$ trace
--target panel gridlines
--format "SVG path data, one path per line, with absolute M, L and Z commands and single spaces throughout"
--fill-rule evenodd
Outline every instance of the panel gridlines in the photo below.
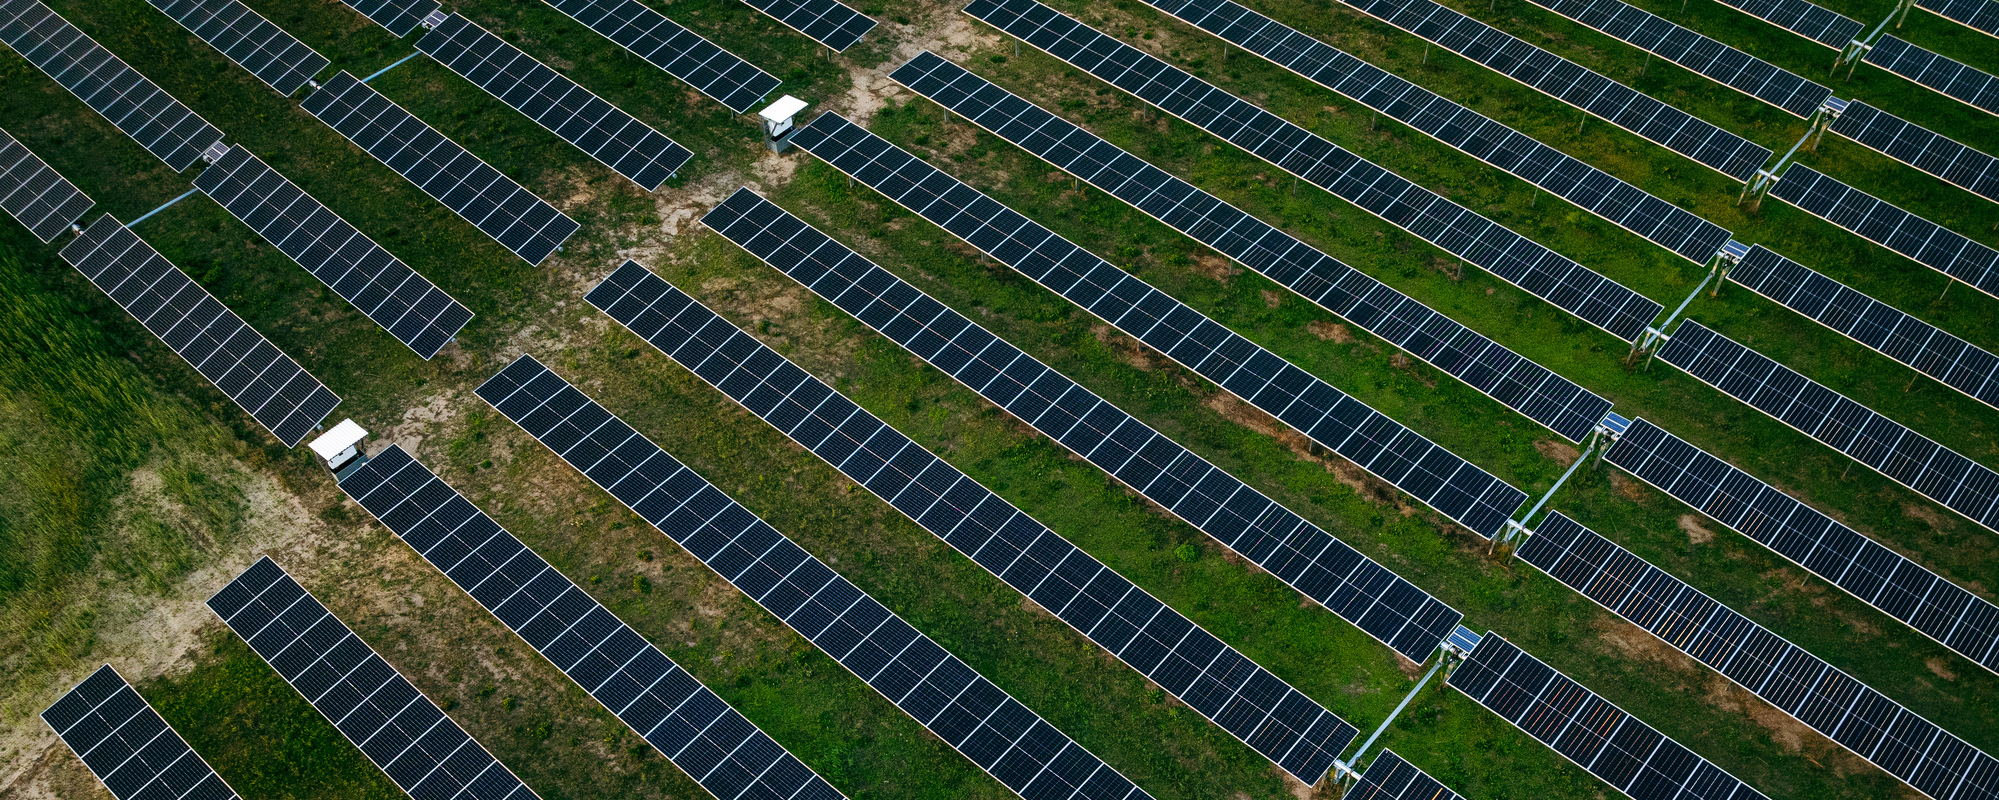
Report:
M 531 357 L 525 355 L 479 388 L 482 398 L 735 586 L 1022 798 L 1029 800 L 1149 800 L 1150 795 L 789 539 Z M 645 271 L 629 260 L 622 269 Z
M 195 163 L 209 146 L 224 138 L 219 130 L 37 0 L 0 0 L 0 40 L 177 172 Z
M 746 113 L 780 84 L 779 80 L 635 0 L 545 0 L 548 4 L 738 113 Z
M 474 317 L 471 311 L 239 145 L 233 146 L 195 180 L 196 186 L 418 355 L 429 360 Z
M 100 217 L 61 251 L 62 257 L 289 448 L 294 446 L 337 406 L 340 398 L 109 214 Z
M 417 48 L 600 162 L 652 192 L 691 158 L 691 151 L 455 12 L 417 41 Z
M 1638 338 L 1663 307 L 1545 247 L 1355 155 L 1325 139 L 1033 0 L 974 0 L 965 12 L 1271 163 L 1629 342 Z
M 1999 4 L 1989 0 L 1917 0 L 1916 6 L 1989 35 L 1999 36 Z
M 703 218 L 703 223 L 821 296 L 1044 433 L 1415 662 L 1427 660 L 1462 615 L 1190 451 L 764 199 L 743 188 Z
M 1264 275 L 1461 380 L 1572 441 L 1581 441 L 1610 408 L 1611 403 L 1324 253 L 944 59 L 926 51 L 889 76 L 961 116 Z
M 1930 324 L 1850 288 L 1759 245 L 1725 273 L 1725 277 L 1971 397 L 1999 409 L 1999 357 Z
M 1772 157 L 1772 151 L 1604 76 L 1431 0 L 1350 0 L 1349 5 L 1420 38 L 1433 43 L 1739 181 L 1747 181 Z
M 341 0 L 346 4 L 376 23 L 387 29 L 399 38 L 406 36 L 431 14 L 441 9 L 440 0 Z
M 1860 144 L 1995 202 L 1999 202 L 1999 162 L 1990 156 L 1859 101 L 1853 101 L 1833 122 L 1831 130 Z
M 530 264 L 540 264 L 581 226 L 556 209 L 344 70 L 301 104 L 306 110 Z
M 1543 521 L 1517 550 L 1520 558 L 1730 679 L 1833 740 L 1937 800 L 1994 796 L 1999 790 L 1999 762 L 1823 661 L 1558 512 Z
M 1605 456 L 1611 463 L 1763 545 L 1987 669 L 1999 671 L 1999 608 L 1808 506 L 1691 445 L 1641 418 L 1636 420 Z
M 1490 165 L 1503 170 L 1698 264 L 1706 264 L 1730 237 L 1729 231 L 1500 123 L 1229 0 L 1154 0 L 1155 7 L 1368 107 L 1388 115 Z
M 1999 114 L 1999 78 L 1911 44 L 1892 35 L 1886 35 L 1876 42 L 1864 57 L 1865 61 L 1927 88 L 1989 113 Z
M 1842 50 L 1850 43 L 1858 39 L 1865 29 L 1862 23 L 1831 11 L 1808 0 L 1719 0 L 1724 4 L 1835 50 Z
M 1662 360 L 1989 529 L 1999 530 L 1999 474 L 1828 388 L 1690 319 L 1678 328 L 1657 355 Z
M 238 0 L 147 0 L 153 5 L 281 94 L 290 96 L 332 62 L 324 57 Z
M 1447 683 L 1628 796 L 1642 800 L 1685 797 L 1706 800 L 1768 800 L 1760 792 L 1493 633 L 1486 632 L 1468 659 L 1448 677 Z
M 794 143 L 1165 355 L 1256 406 L 1482 536 L 1490 538 L 1527 499 L 1522 492 L 1158 290 L 830 111 L 794 135 Z
M 1802 118 L 1810 118 L 1832 93 L 1830 89 L 1706 36 L 1694 32 L 1620 0 L 1532 0 L 1537 5 L 1675 63 L 1698 74 Z
M 392 446 L 339 478 L 342 489 L 584 690 L 719 800 L 842 800 L 841 794 L 739 713 L 399 447 Z
M 837 52 L 843 51 L 857 42 L 877 24 L 874 20 L 835 0 L 745 0 L 748 4 Z
M 0 129 L 0 206 L 44 243 L 51 242 L 74 224 L 95 202 L 6 131 Z
M 1385 749 L 1369 765 L 1360 780 L 1343 795 L 1343 800 L 1461 800 L 1461 797 L 1390 750 Z
M 1810 214 L 1821 217 L 1868 240 L 1990 294 L 1999 296 L 1999 251 L 1882 201 L 1802 164 L 1793 164 L 1770 189 L 1770 194 Z
M 947 463 L 642 267 L 629 262 L 588 296 L 595 305 L 855 481 L 1306 784 L 1316 784 L 1357 734 L 1357 729 Z
M 59 698 L 39 715 L 118 800 L 235 800 L 238 796 L 209 766 L 108 663 Z
M 209 599 L 206 604 L 265 661 L 410 797 L 425 800 L 533 800 L 537 795 L 266 555 Z

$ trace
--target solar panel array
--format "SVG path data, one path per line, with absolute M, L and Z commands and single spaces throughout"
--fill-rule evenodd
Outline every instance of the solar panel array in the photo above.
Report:
M 1719 0 L 1727 5 L 1835 50 L 1843 50 L 1849 43 L 1858 39 L 1865 30 L 1862 23 L 1831 11 L 1806 0 Z
M 337 396 L 117 220 L 102 215 L 61 251 L 61 256 L 287 446 L 294 446 L 340 403 Z
M 1607 453 L 1608 461 L 1754 540 L 1986 668 L 1999 671 L 1999 608 L 1830 518 L 1644 420 L 1638 418 Z
M 1999 114 L 1999 78 L 1911 44 L 1892 35 L 1886 35 L 1876 42 L 1864 57 L 1865 61 L 1927 88 L 1990 113 Z
M 529 800 L 537 795 L 266 555 L 209 599 L 207 605 L 298 692 L 409 796 L 426 800 Z
M 1873 299 L 1758 245 L 1726 273 L 1726 277 L 1982 402 L 1999 408 L 1999 357 L 1882 302 Z
M 1999 474 L 1820 384 L 1692 320 L 1685 321 L 1658 352 L 1658 358 L 1678 368 L 1984 526 L 1999 530 Z
M 588 295 L 592 303 L 860 484 L 1306 784 L 1316 784 L 1357 733 L 1357 729 L 936 456 L 640 266 L 629 262 Z
M 1535 4 L 1685 67 L 1709 79 L 1801 117 L 1810 118 L 1832 93 L 1830 89 L 1706 36 L 1694 32 L 1620 0 L 1533 0 Z
M 753 7 L 836 51 L 843 51 L 854 44 L 877 24 L 874 20 L 834 0 L 745 0 Z
M 529 263 L 538 265 L 581 226 L 555 208 L 343 70 L 301 104 L 308 111 Z
M 1763 800 L 1763 794 L 1493 633 L 1486 632 L 1468 659 L 1449 676 L 1447 683 L 1628 796 L 1642 800 L 1657 798 L 1702 798 L 1706 800 Z
M 743 188 L 703 218 L 705 224 L 1028 423 L 1394 649 L 1419 662 L 1426 659 L 1463 616 L 1190 451 L 764 199 Z
M 1859 101 L 1854 101 L 1832 122 L 1831 131 L 1995 202 L 1999 202 L 1999 162 L 1990 156 Z
M 1829 738 L 1936 799 L 1991 797 L 1999 791 L 1999 762 L 1825 662 L 1556 511 L 1517 550 L 1520 558 L 1730 679 Z
M 779 80 L 634 0 L 544 0 L 552 6 L 736 112 L 745 113 L 780 84 Z
M 794 143 L 1199 374 L 1235 394 L 1480 535 L 1490 538 L 1525 501 L 1525 494 L 1196 311 L 839 116 L 827 112 L 792 136 Z
M 197 178 L 196 186 L 420 356 L 429 360 L 473 318 L 472 312 L 239 145 L 233 146 Z
M 1771 158 L 1772 151 L 1628 87 L 1431 0 L 1351 0 L 1348 4 L 1394 26 L 1433 43 L 1735 179 L 1746 182 Z
M 1326 88 L 1390 116 L 1488 164 L 1495 166 L 1694 262 L 1705 264 L 1729 238 L 1728 231 L 1513 129 L 1229 0 L 1149 0 L 1155 7 L 1316 82 Z
M 1995 36 L 1999 36 L 1999 4 L 1989 0 L 1918 0 L 1915 5 L 1974 29 Z
M 889 75 L 915 91 L 1211 247 L 1306 296 L 1313 301 L 1457 377 L 1573 441 L 1583 440 L 1612 404 L 1372 278 L 1261 221 L 928 51 Z
M 4 130 L 0 130 L 0 206 L 44 243 L 50 242 L 73 225 L 95 202 Z
M 615 171 L 652 192 L 692 157 L 689 150 L 455 12 L 417 41 L 417 48 Z
M 1385 749 L 1369 766 L 1356 785 L 1348 789 L 1343 796 L 1344 800 L 1461 800 L 1460 796 L 1409 763 L 1390 750 Z
M 1663 307 L 1535 242 L 1365 160 L 1327 140 L 1057 12 L 1035 0 L 973 0 L 966 12 L 1304 179 L 1569 312 L 1628 341 L 1638 338 Z
M 147 0 L 153 5 L 280 93 L 289 96 L 331 63 L 324 57 L 238 0 Z
M 838 800 L 843 795 L 647 641 L 400 448 L 393 445 L 338 478 L 343 490 L 629 727 L 719 800 Z
M 41 713 L 41 717 L 118 800 L 235 800 L 236 794 L 109 664 L 102 666 Z
M 440 0 L 341 0 L 400 38 L 406 36 L 431 14 L 441 9 Z
M 1815 216 L 1819 216 L 1874 243 L 1894 251 L 1989 294 L 1999 296 L 1999 251 L 1896 207 L 1801 164 L 1793 164 L 1772 187 L 1769 194 Z
M 531 357 L 525 355 L 478 389 L 482 397 L 591 479 L 1019 796 L 1036 800 L 1121 800 L 1151 796 L 789 539 Z M 629 260 L 620 272 L 645 270 Z
M 37 0 L 0 0 L 0 40 L 176 171 L 184 170 L 198 160 L 204 150 L 224 137 L 219 130 Z

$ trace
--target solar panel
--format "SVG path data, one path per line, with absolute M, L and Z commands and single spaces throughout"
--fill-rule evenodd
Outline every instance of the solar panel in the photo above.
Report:
M 1358 782 L 1343 795 L 1344 800 L 1461 800 L 1460 796 L 1409 763 L 1390 750 L 1385 749 L 1369 766 Z
M 792 136 L 794 143 L 1183 365 L 1256 406 L 1482 536 L 1491 537 L 1526 499 L 1525 494 L 1176 300 L 837 115 L 828 112 Z
M 691 158 L 691 151 L 460 15 L 452 13 L 417 42 L 417 48 L 607 166 L 652 192 Z
M 1999 36 L 1999 4 L 1988 0 L 1920 0 L 1914 5 L 1989 35 Z
M 1988 405 L 1999 407 L 1999 357 L 1886 304 L 1873 299 L 1759 245 L 1724 275 L 1740 284 Z
M 404 344 L 426 359 L 432 358 L 474 317 L 471 311 L 324 206 L 240 145 L 235 145 L 196 178 L 196 186 Z
M 634 262 L 629 262 L 587 297 L 601 309 L 959 551 L 1306 784 L 1316 784 L 1357 734 L 1357 729 L 981 485 Z
M 1833 122 L 1831 130 L 1860 144 L 1995 202 L 1999 202 L 1999 164 L 1990 156 L 1858 101 L 1853 101 Z
M 280 93 L 289 96 L 331 63 L 324 57 L 238 0 L 149 0 L 147 1 Z
M 1801 164 L 1793 164 L 1771 188 L 1770 194 L 1812 215 L 1821 217 L 1874 243 L 1901 254 L 1989 294 L 1999 296 L 1999 252 L 1871 196 Z
M 877 25 L 874 20 L 834 0 L 745 0 L 748 4 L 837 52 L 844 51 Z
M 441 8 L 440 0 L 341 0 L 348 5 L 400 38 L 406 36 L 426 18 Z
M 1730 237 L 1728 231 L 1513 129 L 1229 0 L 1148 0 L 1156 7 L 1366 106 L 1394 118 L 1488 164 L 1495 166 L 1694 262 L 1705 265 Z
M 581 226 L 555 208 L 343 70 L 301 104 L 308 111 L 529 263 L 540 264 Z
M 524 356 L 479 389 L 481 397 L 715 571 L 1019 796 L 1036 800 L 1150 798 L 1147 793 L 795 543 L 531 357 Z M 628 260 L 624 269 L 644 270 Z
M 1657 798 L 1702 798 L 1706 800 L 1765 800 L 1758 791 L 1497 635 L 1487 631 L 1468 660 L 1449 676 L 1447 683 L 1628 796 L 1642 800 Z
M 1640 336 L 1663 307 L 1541 245 L 1363 159 L 1329 141 L 1032 0 L 975 0 L 964 11 L 1279 167 L 1629 342 Z
M 1659 351 L 1657 357 L 1894 480 L 1988 528 L 1999 530 L 1999 474 L 1820 384 L 1692 320 L 1685 321 Z
M 1611 403 L 1372 278 L 1261 221 L 928 51 L 889 75 L 909 88 L 1232 258 L 1432 364 L 1535 420 L 1572 441 L 1581 441 L 1610 408 Z
M 409 796 L 426 800 L 529 800 L 537 795 L 266 555 L 207 600 L 208 606 L 299 693 Z
M 1773 152 L 1629 87 L 1430 0 L 1350 0 L 1354 8 L 1484 66 L 1739 181 L 1748 181 L 1770 158 Z
M 544 0 L 552 6 L 736 112 L 745 113 L 780 84 L 779 80 L 634 0 Z
M 1706 36 L 1694 32 L 1620 0 L 1532 0 L 1537 5 L 1675 63 L 1723 85 L 1770 104 L 1802 118 L 1810 118 L 1832 93 L 1830 89 Z
M 1463 616 L 1212 464 L 813 228 L 744 188 L 706 215 L 702 222 L 1029 424 L 1358 627 L 1414 661 L 1425 661 Z M 637 282 L 614 275 L 608 285 L 635 287 Z M 627 307 L 611 302 L 611 312 L 629 317 Z
M 95 202 L 4 130 L 0 130 L 0 206 L 44 243 L 50 242 L 72 226 Z
M 1990 797 L 1999 791 L 1999 761 L 1910 711 L 1848 675 L 1558 512 L 1540 524 L 1517 552 L 1520 558 L 1737 683 L 1795 718 L 1933 798 Z
M 343 470 L 339 485 L 362 506 L 617 717 L 719 800 L 838 800 L 843 795 L 618 618 L 400 448 L 392 446 L 360 465 Z
M 1999 114 L 1999 78 L 1911 44 L 1892 35 L 1886 35 L 1875 43 L 1864 57 L 1865 61 L 1927 88 L 1989 113 Z
M 1696 448 L 1643 419 L 1638 419 L 1606 454 L 1608 461 L 1763 545 L 1986 668 L 1999 671 L 1999 608 L 1740 470 Z
M 1831 11 L 1806 0 L 1719 0 L 1726 5 L 1835 50 L 1842 50 L 1850 43 L 1858 39 L 1865 30 L 1862 23 Z
M 176 800 L 235 800 L 236 794 L 108 663 L 62 696 L 40 716 L 118 800 L 169 798 Z
M 193 164 L 208 147 L 224 138 L 220 131 L 37 0 L 0 0 L 0 40 L 177 172 Z
M 288 447 L 294 446 L 338 404 L 340 398 L 118 221 L 105 214 L 62 250 L 60 255 Z

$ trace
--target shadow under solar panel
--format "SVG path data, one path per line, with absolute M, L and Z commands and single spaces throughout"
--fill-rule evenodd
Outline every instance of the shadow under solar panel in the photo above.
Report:
M 1989 113 L 1999 115 L 1999 78 L 1911 44 L 1892 35 L 1886 35 L 1875 43 L 1864 56 L 1865 61 L 1922 86 Z
M 1187 72 L 1064 15 L 1035 0 L 973 0 L 965 12 L 1210 133 L 1405 230 L 1455 256 L 1629 342 L 1638 339 L 1662 310 L 1662 306 L 1515 232 L 1364 159 L 1299 126 L 1221 90 Z
M 1150 795 L 750 511 L 531 357 L 523 356 L 479 388 L 480 396 L 583 474 L 1019 796 L 1032 800 L 1150 800 Z M 622 269 L 645 271 L 629 260 Z
M 324 57 L 238 0 L 147 0 L 153 5 L 281 94 L 290 96 L 332 62 Z
M 1527 499 L 1522 492 L 1202 314 L 834 113 L 823 114 L 793 136 L 794 143 L 928 220 L 1248 402 L 1482 536 L 1490 538 Z
M 1860 144 L 1995 202 L 1999 202 L 1999 162 L 1992 157 L 1859 101 L 1853 101 L 1832 123 L 1831 130 Z
M 375 765 L 409 796 L 423 800 L 535 800 L 536 794 L 266 555 L 208 599 L 207 606 Z
M 635 0 L 545 0 L 548 4 L 736 112 L 745 114 L 780 84 L 779 80 Z
M 118 800 L 235 800 L 237 795 L 211 768 L 108 663 L 59 698 L 39 716 Z
M 857 42 L 878 24 L 872 19 L 835 0 L 745 0 L 746 3 L 835 51 L 843 51 Z
M 1892 205 L 1801 164 L 1794 164 L 1771 186 L 1770 195 L 1888 249 L 1945 274 L 1983 292 L 1999 298 L 1999 251 Z
M 1304 783 L 1316 784 L 1359 731 L 1204 629 L 766 346 L 632 261 L 588 295 L 597 307 L 862 486 Z
M 72 227 L 95 202 L 4 130 L 0 130 L 0 206 L 43 242 L 47 244 Z
M 1709 79 L 1802 118 L 1810 118 L 1832 93 L 1831 89 L 1619 0 L 1530 0 L 1537 5 L 1672 62 Z
M 703 223 L 1083 458 L 1411 660 L 1426 661 L 1462 615 L 1288 509 L 900 279 L 744 188 L 702 218 Z

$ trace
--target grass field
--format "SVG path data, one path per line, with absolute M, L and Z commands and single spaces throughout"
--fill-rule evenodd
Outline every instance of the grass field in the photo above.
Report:
M 455 347 L 424 363 L 205 197 L 183 199 L 136 230 L 345 399 L 337 413 L 403 445 L 852 798 L 998 798 L 1007 790 L 493 412 L 468 391 L 518 354 L 531 352 L 1159 798 L 1304 797 L 1259 756 L 592 309 L 580 294 L 627 257 L 662 274 L 1356 725 L 1371 732 L 1420 674 L 1393 653 L 693 222 L 725 194 L 746 183 L 1467 613 L 1466 625 L 1505 636 L 1773 797 L 1863 798 L 1913 794 L 1895 780 L 1579 596 L 1297 439 L 1257 412 L 803 153 L 765 154 L 754 126 L 544 4 L 478 0 L 453 7 L 692 149 L 694 162 L 650 196 L 434 62 L 414 58 L 371 84 L 584 224 L 562 253 L 538 268 L 524 263 L 140 0 L 53 0 L 50 5 L 478 313 Z M 260 553 L 270 553 L 546 799 L 707 795 L 336 490 L 308 451 L 286 451 L 54 253 L 9 222 L 0 234 L 0 469 L 23 478 L 0 487 L 0 715 L 0 798 L 103 793 L 32 715 L 98 663 L 113 661 L 244 797 L 398 797 L 398 791 L 199 603 Z M 1376 219 L 1048 57 L 998 37 L 944 2 L 886 0 L 857 6 L 884 24 L 838 56 L 740 3 L 687 0 L 654 7 L 786 81 L 780 90 L 844 113 L 1538 497 L 1576 454 L 1545 430 L 1130 208 L 889 84 L 883 73 L 929 47 L 1307 241 L 1817 506 L 1988 598 L 1999 576 L 1995 535 L 1662 364 L 1627 368 L 1624 344 Z M 1777 202 L 1737 208 L 1737 184 L 1330 0 L 1257 0 L 1252 7 L 1437 91 L 1989 349 L 1999 346 L 1999 302 Z M 1990 753 L 1999 746 L 1999 678 L 1625 475 L 1592 462 L 1550 503 Z M 1135 1 L 1052 3 L 1674 307 L 1702 279 L 1702 268 Z M 1988 465 L 1999 464 L 1993 410 L 1731 285 L 1686 313 Z M 1382 741 L 1468 798 L 1595 798 L 1609 788 L 1435 680 Z M 125 221 L 181 194 L 192 177 L 168 170 L 9 50 L 0 55 L 0 124 Z M 1456 7 L 1782 152 L 1805 123 L 1519 0 Z M 1989 203 L 1833 136 L 1804 162 L 1987 244 L 1999 244 Z M 249 4 L 355 75 L 370 75 L 414 50 L 333 0 Z M 1827 84 L 1990 153 L 1999 133 L 1983 114 L 1865 67 Z M 1832 53 L 1712 1 L 1639 5 L 1815 79 Z M 1918 10 L 1900 35 L 1989 71 L 1999 68 L 1990 40 Z M 1886 9 L 1828 4 L 1872 26 Z

